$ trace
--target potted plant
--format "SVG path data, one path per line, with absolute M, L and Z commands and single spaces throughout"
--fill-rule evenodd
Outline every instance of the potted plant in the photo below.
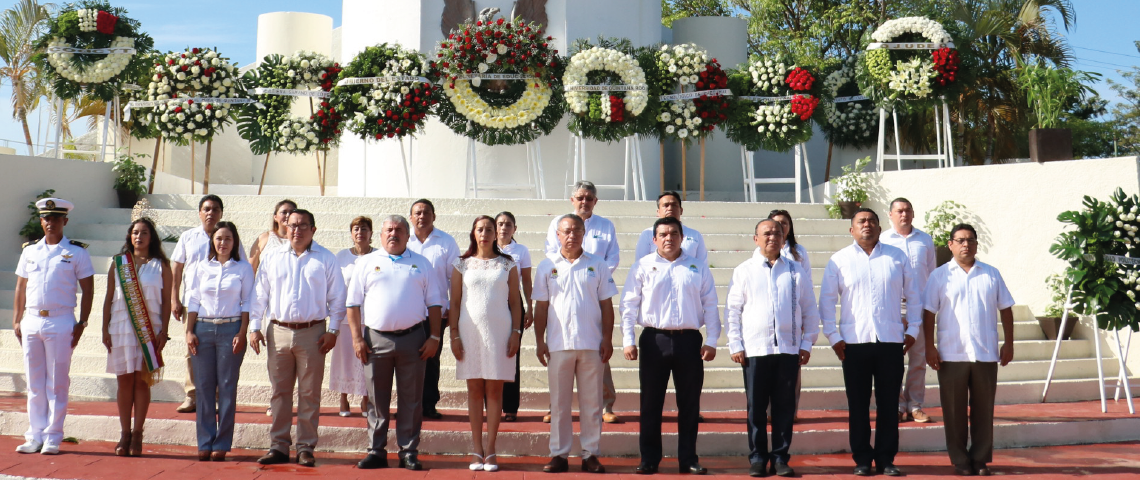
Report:
M 55 190 L 51 188 L 41 193 L 32 201 L 28 205 L 30 215 L 29 219 L 24 226 L 23 225 L 18 234 L 28 242 L 33 242 L 37 241 L 44 236 L 42 226 L 39 220 L 39 211 L 35 204 L 38 200 L 54 196 Z
M 1056 128 L 1065 107 L 1077 97 L 1089 89 L 1083 83 L 1094 80 L 1100 75 L 1064 68 L 1057 68 L 1040 63 L 1023 66 L 1017 71 L 1017 84 L 1026 94 L 1029 104 L 1036 116 L 1036 124 L 1029 132 L 1029 143 L 1030 159 L 1039 162 L 1073 159 L 1073 155 L 1071 130 L 1066 128 Z
M 120 155 L 114 163 L 112 170 L 116 173 L 113 187 L 117 193 L 120 208 L 132 208 L 138 200 L 140 196 L 146 193 L 146 167 L 134 161 L 130 155 Z M 142 154 L 135 154 L 139 157 L 146 157 Z
M 936 247 L 936 254 L 937 264 L 940 266 L 952 260 L 952 254 L 948 247 L 951 231 L 955 225 L 965 222 L 967 212 L 964 206 L 951 200 L 947 200 L 926 212 L 924 218 L 925 222 L 924 229 L 931 236 Z
M 1067 278 L 1059 274 L 1052 274 L 1047 277 L 1045 283 L 1051 294 L 1051 301 L 1043 312 L 1042 316 L 1035 317 L 1048 340 L 1056 340 L 1064 310 L 1068 288 L 1071 284 Z M 1077 318 L 1071 318 L 1062 335 L 1063 340 L 1069 339 L 1077 322 Z
M 871 157 L 867 156 L 856 161 L 854 165 L 846 165 L 842 167 L 843 174 L 830 181 L 835 185 L 836 192 L 832 199 L 832 203 L 827 207 L 829 214 L 832 218 L 852 219 L 858 209 L 869 197 L 870 176 L 862 171 L 871 161 Z

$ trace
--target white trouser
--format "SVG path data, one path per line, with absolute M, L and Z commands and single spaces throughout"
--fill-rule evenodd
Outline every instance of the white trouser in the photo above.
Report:
M 899 411 L 908 413 L 922 408 L 925 397 L 925 378 L 927 370 L 924 335 L 924 329 L 920 327 L 919 334 L 914 344 L 907 352 L 908 359 L 905 377 L 899 399 Z
M 67 410 L 70 376 L 70 366 L 73 350 L 71 346 L 75 324 L 74 312 L 45 318 L 25 312 L 20 324 L 27 382 L 27 408 L 30 425 L 24 439 L 34 442 L 59 445 L 63 437 L 63 428 Z
M 602 414 L 604 365 L 598 350 L 567 350 L 551 352 L 548 373 L 551 398 L 551 430 L 549 446 L 552 456 L 569 457 L 573 442 L 572 405 L 575 380 L 577 380 L 578 398 L 580 417 L 580 441 L 583 459 L 598 455 L 603 421 Z

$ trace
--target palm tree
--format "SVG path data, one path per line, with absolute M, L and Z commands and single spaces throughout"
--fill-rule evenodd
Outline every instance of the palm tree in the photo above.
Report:
M 27 119 L 28 112 L 34 109 L 38 103 L 43 89 L 36 86 L 44 83 L 39 77 L 39 70 L 31 60 L 35 52 L 31 44 L 45 31 L 46 22 L 49 18 L 49 4 L 41 4 L 36 0 L 19 0 L 17 4 L 4 12 L 0 18 L 0 59 L 5 63 L 0 69 L 0 78 L 7 80 L 12 89 L 13 117 L 21 122 L 30 154 L 33 148 L 33 142 Z

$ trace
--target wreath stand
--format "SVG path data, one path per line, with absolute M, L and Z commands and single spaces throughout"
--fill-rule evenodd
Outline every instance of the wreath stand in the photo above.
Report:
M 405 151 L 403 138 L 399 138 L 401 158 L 401 163 L 404 175 L 406 188 L 405 192 L 408 197 L 412 196 L 411 184 L 412 174 L 412 165 L 416 141 L 414 136 L 410 138 L 407 151 Z M 363 146 L 364 150 L 364 158 L 362 174 L 362 196 L 367 197 L 368 177 L 367 171 L 368 159 L 368 146 L 370 142 L 365 141 Z
M 885 161 L 890 160 L 896 161 L 897 169 L 902 170 L 901 164 L 902 160 L 925 161 L 937 161 L 939 168 L 954 166 L 953 155 L 952 130 L 950 124 L 949 110 L 944 98 L 940 108 L 936 103 L 934 107 L 934 116 L 937 148 L 935 154 L 902 154 L 899 131 L 897 111 L 892 109 L 890 114 L 893 120 L 895 151 L 894 155 L 885 153 L 886 144 L 885 140 L 887 113 L 886 108 L 880 108 L 880 114 L 878 134 L 877 158 L 879 172 L 884 171 Z
M 1119 330 L 1113 332 L 1118 364 L 1118 374 L 1116 380 L 1114 399 L 1118 401 L 1121 387 L 1123 387 L 1128 406 L 1129 413 L 1135 415 L 1135 410 L 1130 382 L 1128 378 L 1126 362 L 1127 356 L 1127 349 L 1122 348 Z M 1054 349 L 1042 394 L 1041 402 L 1045 403 L 1056 366 L 1063 336 L 1070 314 L 1072 295 L 1072 286 L 1070 286 L 1067 295 Z M 1105 390 L 1107 388 L 1103 366 L 1104 359 L 1101 347 L 1101 330 L 1096 323 L 1096 313 L 1091 316 L 1094 323 L 1093 327 L 1101 408 L 1102 413 L 1107 413 L 1107 406 Z M 1111 255 L 1105 255 L 1104 260 L 1116 264 L 1140 265 L 1140 258 L 1136 258 Z M 1131 329 L 1126 342 L 1130 347 L 1131 339 Z
M 534 190 L 535 199 L 546 199 L 543 167 L 540 144 L 538 139 L 525 143 L 527 160 L 527 183 L 516 184 L 506 183 L 485 183 L 480 185 L 478 181 L 477 168 L 476 140 L 469 137 L 467 152 L 467 169 L 466 178 L 470 183 L 464 188 L 472 193 L 473 198 L 479 199 L 479 190 Z
M 794 184 L 795 203 L 802 203 L 802 190 L 801 190 L 803 171 L 806 171 L 806 175 L 809 180 L 808 189 L 810 203 L 815 203 L 814 196 L 814 191 L 811 187 L 810 182 L 811 175 L 809 161 L 806 149 L 806 144 L 801 143 L 794 146 L 794 176 L 789 178 L 757 178 L 755 172 L 755 151 L 748 151 L 744 145 L 740 146 L 745 198 L 746 202 L 757 202 L 756 186 L 760 184 Z
M 623 191 L 623 200 L 629 200 L 632 187 L 634 200 L 646 200 L 646 195 L 644 170 L 640 146 L 640 134 L 635 134 L 624 139 L 625 149 L 624 153 L 623 184 L 595 185 L 597 189 L 614 189 Z M 588 179 L 586 164 L 586 140 L 579 135 L 572 135 L 570 145 L 572 162 L 571 169 L 573 173 L 571 182 L 567 183 L 567 190 L 572 188 L 581 180 Z M 631 170 L 633 177 L 631 182 L 630 176 Z M 570 192 L 566 192 L 568 197 Z

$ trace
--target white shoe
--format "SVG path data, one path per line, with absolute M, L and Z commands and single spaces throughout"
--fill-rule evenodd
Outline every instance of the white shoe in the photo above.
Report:
M 42 443 L 30 440 L 23 444 L 16 447 L 15 451 L 18 453 L 28 454 L 35 453 L 39 452 L 43 446 Z
M 46 442 L 42 447 L 40 453 L 44 455 L 56 455 L 60 453 L 59 445 L 51 444 Z
M 484 459 L 481 455 L 475 453 L 471 453 L 471 455 L 478 458 L 478 461 L 473 462 L 469 465 L 469 469 L 473 471 L 479 471 L 484 468 L 484 464 L 482 463 Z
M 487 472 L 493 472 L 498 471 L 499 467 L 497 464 L 484 463 L 483 470 Z M 496 457 L 496 454 L 491 454 L 486 456 L 483 462 L 489 461 L 492 457 Z

